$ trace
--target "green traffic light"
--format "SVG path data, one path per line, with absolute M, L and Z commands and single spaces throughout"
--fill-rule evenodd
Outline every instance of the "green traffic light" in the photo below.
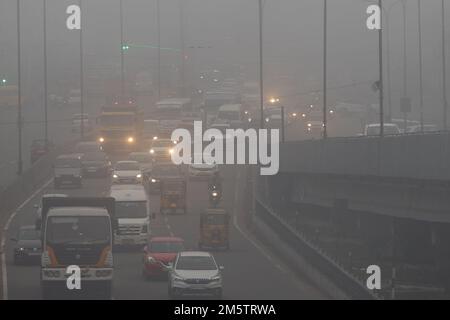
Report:
M 122 48 L 122 50 L 127 51 L 125 50 L 129 50 L 130 46 L 129 48 L 129 45 L 123 45 Z

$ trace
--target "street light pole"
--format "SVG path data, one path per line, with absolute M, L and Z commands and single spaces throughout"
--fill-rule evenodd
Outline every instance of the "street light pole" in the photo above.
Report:
M 83 115 L 84 113 L 84 73 L 83 48 L 83 25 L 82 0 L 79 0 L 79 6 L 81 14 L 80 15 L 80 34 L 79 32 L 80 38 L 79 40 L 80 44 L 80 113 Z M 84 140 L 84 120 L 82 115 L 82 117 L 80 123 L 80 136 L 81 140 Z
M 263 129 L 264 127 L 264 92 L 263 69 L 263 7 L 262 0 L 258 0 L 259 18 L 259 74 L 260 80 L 259 78 L 260 86 L 260 117 L 261 115 L 260 128 Z
M 181 68 L 180 72 L 181 84 L 181 96 L 185 96 L 186 92 L 186 88 L 185 69 L 185 58 L 186 60 L 185 46 L 184 17 L 184 0 L 180 0 L 180 36 L 181 58 Z
M 18 79 L 18 111 L 17 115 L 18 135 L 18 162 L 17 175 L 21 175 L 23 171 L 22 146 L 22 131 L 23 127 L 22 114 L 22 104 L 21 81 L 21 42 L 20 19 L 20 0 L 17 0 L 17 47 L 18 61 L 17 65 Z
M 443 80 L 443 129 L 447 131 L 447 111 L 448 107 L 447 94 L 446 92 L 447 88 L 447 84 L 446 63 L 446 50 L 445 29 L 445 5 L 444 0 L 442 0 L 442 6 L 441 10 L 442 18 L 441 16 L 442 22 L 442 58 Z
M 43 30 L 44 52 L 44 116 L 45 136 L 44 134 L 45 140 L 45 144 L 47 148 L 48 145 L 48 72 L 47 65 L 48 67 L 47 50 L 47 0 L 43 0 Z
M 324 22 L 323 27 L 323 139 L 326 139 L 328 137 L 327 126 L 327 17 L 327 7 L 328 5 L 327 0 L 324 0 L 324 5 L 323 18 Z
M 384 11 L 380 10 L 380 19 L 381 25 L 379 29 L 379 109 L 380 133 L 380 137 L 384 137 L 384 90 L 383 85 L 384 87 L 383 78 L 383 12 Z M 379 9 L 380 8 L 382 8 L 382 0 L 378 0 Z
M 119 1 L 120 9 L 120 14 L 119 12 L 120 18 L 120 33 L 121 53 L 121 95 L 124 96 L 125 92 L 125 79 L 124 60 L 124 44 L 123 25 L 123 1 L 121 0 Z
M 407 28 L 406 21 L 406 0 L 402 0 L 403 16 L 403 98 L 407 99 L 407 58 L 406 29 Z M 407 114 L 406 110 L 403 110 L 404 116 L 404 129 L 406 132 L 407 124 Z
M 156 0 L 157 23 L 157 43 L 158 47 L 157 58 L 157 65 L 158 63 L 157 70 L 158 68 L 157 72 L 158 92 L 158 100 L 162 99 L 161 98 L 161 40 L 160 19 L 160 0 Z
M 423 132 L 424 128 L 424 112 L 423 107 L 424 109 L 423 85 L 423 73 L 422 40 L 422 23 L 421 18 L 422 20 L 421 7 L 421 0 L 418 0 L 418 32 L 419 40 L 418 38 L 419 44 L 419 80 L 420 102 L 420 122 L 421 132 Z

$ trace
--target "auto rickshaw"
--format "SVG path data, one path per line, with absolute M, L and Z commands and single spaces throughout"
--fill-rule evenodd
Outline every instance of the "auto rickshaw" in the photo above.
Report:
M 184 214 L 186 213 L 186 181 L 181 179 L 171 179 L 167 180 L 161 181 L 161 191 L 160 212 L 161 214 L 170 213 L 175 214 L 180 212 Z
M 213 208 L 215 209 L 210 208 L 200 215 L 200 232 L 199 247 L 200 249 L 207 248 L 222 248 L 228 250 L 230 246 L 229 243 L 229 223 L 230 217 L 228 213 L 225 209 Z

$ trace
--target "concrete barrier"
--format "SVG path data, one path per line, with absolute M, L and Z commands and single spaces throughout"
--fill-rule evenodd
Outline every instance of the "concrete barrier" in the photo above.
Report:
M 255 226 L 267 239 L 276 239 L 271 233 L 276 233 L 278 240 L 283 240 L 286 246 L 279 246 L 280 251 L 277 251 L 290 261 L 290 265 L 304 273 L 322 289 L 329 293 L 333 297 L 341 299 L 348 297 L 355 299 L 372 300 L 379 297 L 366 288 L 362 280 L 357 278 L 351 274 L 319 248 L 310 242 L 288 224 L 267 205 L 260 199 L 256 199 L 255 210 Z
M 371 176 L 409 179 L 432 180 L 446 181 L 450 179 L 450 132 L 438 132 L 434 133 L 390 136 L 382 138 L 372 137 L 333 138 L 323 140 L 287 142 L 280 146 L 280 172 L 287 172 L 331 174 L 359 176 Z

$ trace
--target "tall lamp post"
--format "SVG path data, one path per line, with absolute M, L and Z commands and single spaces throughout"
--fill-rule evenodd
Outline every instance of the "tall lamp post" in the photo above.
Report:
M 441 12 L 442 16 L 441 15 L 442 23 L 442 58 L 443 80 L 443 129 L 447 131 L 447 112 L 448 106 L 447 95 L 446 90 L 447 92 L 447 84 L 446 63 L 446 50 L 445 29 L 445 5 L 444 0 L 442 0 L 441 8 Z
M 48 70 L 47 65 L 48 67 L 47 50 L 47 0 L 43 0 L 43 28 L 44 56 L 44 123 L 45 129 L 44 127 L 45 132 L 44 136 L 45 142 L 45 146 L 48 147 Z
M 18 160 L 17 175 L 21 175 L 23 171 L 22 146 L 22 131 L 23 127 L 22 114 L 22 106 L 21 83 L 21 41 L 20 18 L 20 0 L 16 0 L 17 8 L 17 48 L 18 60 L 17 64 L 18 80 L 18 104 L 17 115 L 18 137 Z
M 420 128 L 422 133 L 424 129 L 424 109 L 423 111 L 424 106 L 423 85 L 423 68 L 422 47 L 422 23 L 421 18 L 422 20 L 421 9 L 421 0 L 418 0 L 418 30 L 419 52 L 419 78 L 420 110 Z
M 119 1 L 120 29 L 120 36 L 121 56 L 121 95 L 124 96 L 125 92 L 125 78 L 124 59 L 124 52 L 126 49 L 124 45 L 123 23 L 123 1 L 121 0 Z
M 323 13 L 323 50 L 323 139 L 326 139 L 328 137 L 327 122 L 327 28 L 328 10 L 327 5 L 328 7 L 328 1 L 324 0 Z
M 79 0 L 79 6 L 81 14 L 80 17 L 80 34 L 79 32 L 80 40 L 79 38 L 80 46 L 80 113 L 83 115 L 84 113 L 84 63 L 83 58 L 84 54 L 83 45 L 83 21 L 82 4 L 82 0 Z M 81 140 L 84 140 L 84 121 L 82 116 L 82 118 L 80 122 L 80 136 Z
M 161 36 L 160 15 L 160 0 L 156 0 L 156 4 L 157 24 L 157 47 L 158 45 L 157 52 L 157 72 L 158 92 L 158 100 L 162 99 L 161 98 Z
M 263 5 L 262 0 L 258 0 L 259 22 L 259 72 L 260 94 L 260 118 L 261 116 L 260 124 L 260 128 L 263 129 L 264 127 L 264 97 L 263 64 Z
M 380 132 L 380 137 L 384 137 L 384 93 L 383 70 L 383 17 L 382 10 L 380 10 L 380 19 L 381 25 L 379 29 L 379 110 Z M 382 8 L 382 0 L 378 0 L 378 4 L 379 8 Z

